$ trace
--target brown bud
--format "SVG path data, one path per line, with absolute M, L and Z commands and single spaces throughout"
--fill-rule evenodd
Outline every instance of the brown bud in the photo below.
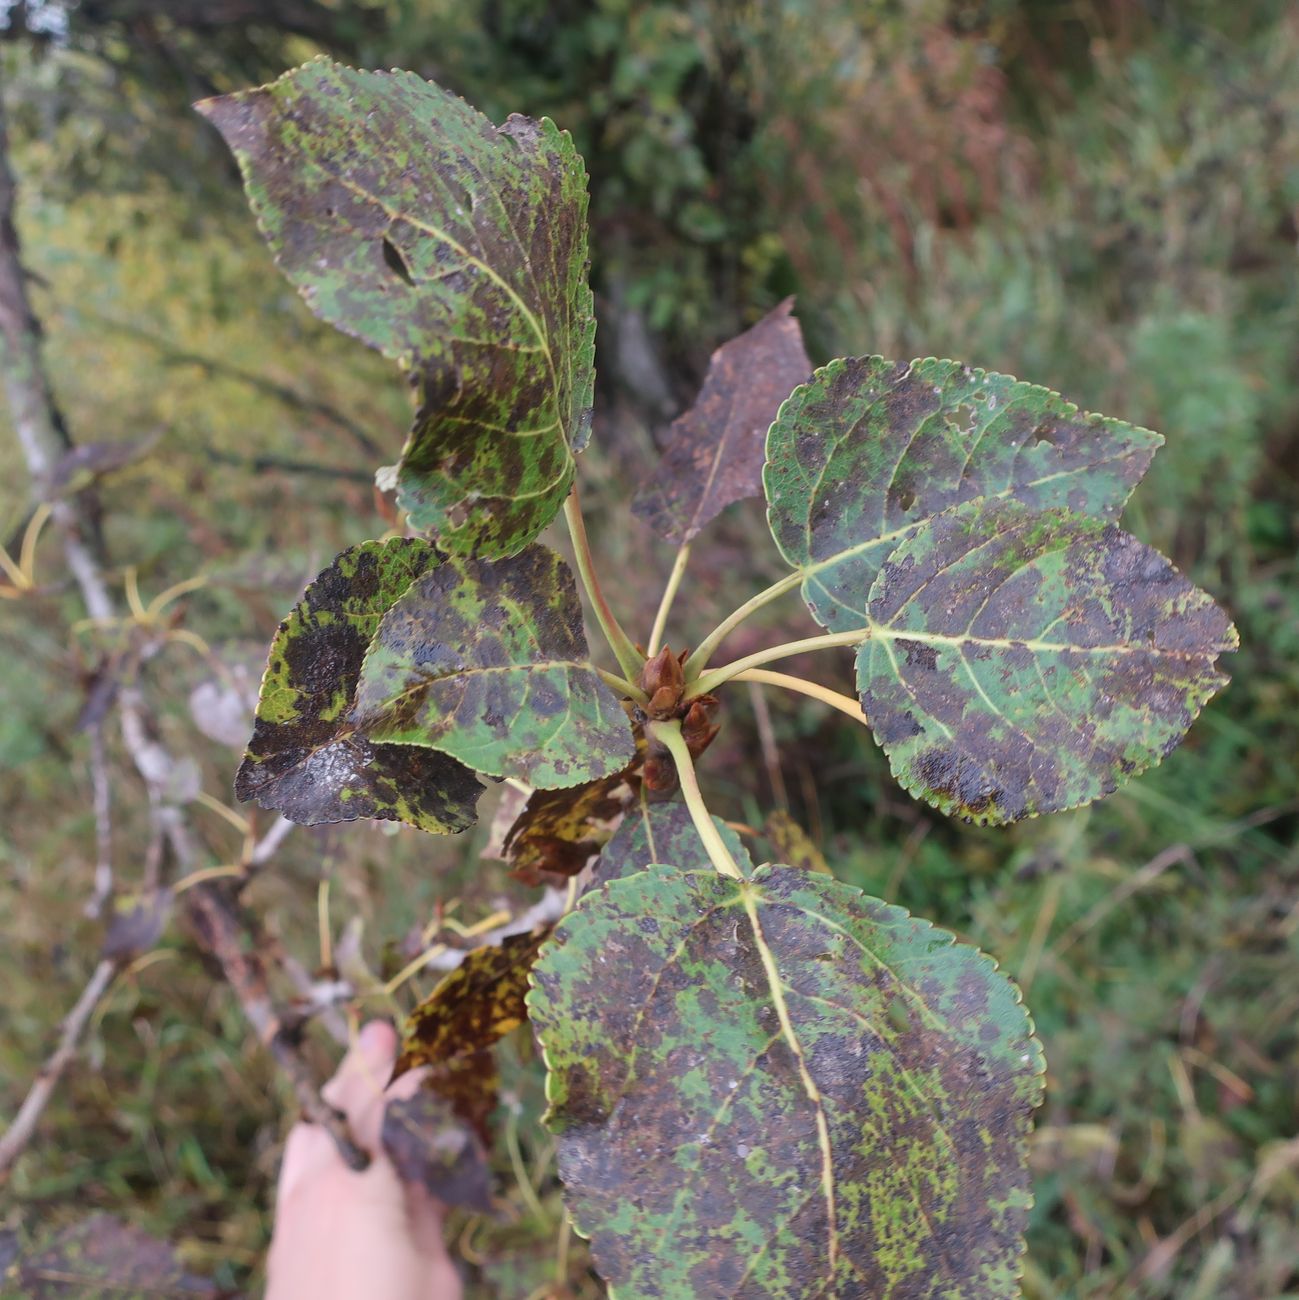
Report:
M 641 672 L 640 685 L 649 698 L 644 710 L 650 718 L 662 720 L 676 716 L 684 689 L 684 674 L 680 660 L 665 646 L 655 657 L 647 661 Z
M 679 781 L 674 759 L 664 745 L 657 738 L 650 736 L 647 742 L 646 752 L 641 777 L 643 790 L 651 794 L 670 793 L 678 787 Z
M 678 777 L 675 765 L 669 754 L 650 753 L 645 760 L 642 776 L 643 788 L 652 793 L 666 793 L 675 790 L 678 784 Z
M 719 726 L 713 721 L 718 707 L 718 700 L 710 695 L 704 695 L 692 700 L 682 722 L 682 733 L 692 757 L 697 757 L 709 746 L 720 730 Z

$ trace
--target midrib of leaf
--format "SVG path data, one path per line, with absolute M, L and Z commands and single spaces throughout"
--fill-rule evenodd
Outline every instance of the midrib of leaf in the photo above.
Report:
M 646 836 L 651 862 L 644 865 L 649 865 L 658 861 L 658 854 L 654 838 L 651 818 L 643 784 L 639 792 L 639 812 Z
M 379 196 L 347 177 L 332 171 L 318 160 L 308 159 L 309 165 L 315 166 L 354 194 L 378 207 L 392 223 L 399 220 L 449 246 L 479 269 L 509 297 L 528 323 L 546 360 L 556 412 L 556 425 L 564 425 L 563 404 L 555 365 L 547 334 L 534 313 L 515 288 L 498 273 L 490 264 L 474 254 L 445 230 L 392 207 Z M 539 491 L 511 497 L 514 501 L 542 495 L 561 481 L 575 463 L 569 432 L 565 426 L 562 440 L 565 452 L 562 472 Z M 482 186 L 494 199 L 504 213 L 503 202 L 493 186 L 481 174 L 477 173 Z M 522 251 L 517 234 L 507 216 L 507 224 L 525 265 L 531 274 L 531 261 Z M 490 346 L 501 346 L 500 341 L 491 341 Z M 550 430 L 529 431 L 529 435 Z
M 728 431 L 717 444 L 699 500 L 691 515 L 689 528 L 695 528 L 698 524 L 700 516 L 707 504 L 711 488 L 723 458 L 724 451 L 730 446 L 731 435 Z M 734 405 L 733 399 L 728 405 L 727 412 L 728 425 Z
M 532 673 L 556 668 L 575 669 L 594 671 L 590 663 L 565 660 L 552 660 L 518 665 L 470 666 L 428 677 L 424 680 L 403 690 L 385 701 L 385 705 L 390 708 L 399 704 L 421 691 L 426 691 L 440 682 L 456 681 L 469 677 L 493 674 L 516 673 Z
M 1206 650 L 1188 650 L 1150 645 L 1109 644 L 1094 646 L 1084 646 L 1073 643 L 1025 639 L 996 638 L 969 634 L 942 634 L 908 630 L 871 622 L 867 630 L 867 640 L 905 640 L 919 643 L 962 648 L 966 646 L 983 646 L 1010 649 L 1027 649 L 1036 653 L 1063 652 L 1092 655 L 1143 654 L 1185 659 L 1201 659 L 1206 657 Z
M 822 1156 L 821 1189 L 826 1204 L 828 1280 L 832 1279 L 838 1262 L 839 1246 L 833 1156 L 824 1103 L 818 1087 L 808 1070 L 804 1053 L 790 1017 L 774 955 L 766 941 L 753 899 L 753 891 L 746 882 L 740 882 L 740 894 L 766 974 L 769 990 L 782 1032 L 795 1059 L 804 1089 L 815 1110 L 818 1143 Z
M 886 532 L 878 534 L 821 560 L 798 565 L 798 571 L 806 577 L 811 577 L 826 569 L 877 547 L 882 543 L 901 539 L 916 531 L 937 515 L 931 515 Z M 987 500 L 1012 498 L 1019 492 L 1039 487 L 1054 480 L 1073 476 L 1125 458 L 1132 453 L 1126 451 L 1116 455 L 1106 457 L 1083 466 L 1059 471 L 1022 483 L 1012 483 L 1002 490 L 982 494 Z M 811 550 L 811 523 L 810 514 L 804 528 L 807 550 Z M 820 584 L 826 595 L 843 605 Z M 964 468 L 957 485 L 965 480 Z M 965 503 L 953 502 L 953 506 Z

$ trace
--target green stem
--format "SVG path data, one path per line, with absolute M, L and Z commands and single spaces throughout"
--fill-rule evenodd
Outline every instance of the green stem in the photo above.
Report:
M 628 678 L 636 678 L 643 662 L 605 600 L 594 569 L 593 559 L 575 485 L 565 502 L 564 511 L 573 545 L 578 571 L 606 640 L 624 673 Z
M 679 548 L 656 614 L 647 649 L 647 657 L 652 658 L 657 654 L 666 628 L 667 621 L 690 556 L 690 546 L 688 542 Z
M 739 674 L 768 662 L 804 652 L 839 646 L 856 646 L 869 637 L 868 629 L 855 629 L 845 632 L 823 635 L 782 644 L 750 655 L 702 674 L 690 686 L 691 696 L 707 694 Z
M 714 822 L 705 805 L 687 743 L 682 735 L 680 721 L 675 721 L 654 723 L 650 727 L 651 735 L 665 746 L 673 758 L 684 799 L 701 840 L 714 866 L 720 874 L 742 880 L 743 874 L 721 837 Z
M 615 690 L 641 704 L 646 703 L 648 697 L 641 689 L 625 678 L 594 665 L 594 670 L 605 683 Z
M 748 669 L 735 675 L 732 680 L 775 686 L 808 696 L 836 709 L 860 723 L 867 721 L 859 700 L 818 684 L 792 675 L 759 669 Z
M 799 584 L 803 577 L 802 571 L 796 571 L 763 590 L 739 607 L 711 632 L 689 658 L 685 666 L 687 680 L 703 672 L 711 656 L 725 638 L 756 611 Z

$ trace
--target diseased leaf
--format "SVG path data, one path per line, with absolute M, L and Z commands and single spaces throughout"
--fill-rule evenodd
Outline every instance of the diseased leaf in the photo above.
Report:
M 654 863 L 672 863 L 684 870 L 713 870 L 712 863 L 685 804 L 677 800 L 650 802 L 643 792 L 601 854 L 595 870 L 595 882 L 600 884 L 635 873 Z M 719 817 L 711 818 L 742 872 L 752 874 L 753 861 L 736 832 Z
M 381 1143 L 403 1180 L 421 1186 L 445 1204 L 485 1213 L 491 1213 L 491 1173 L 486 1150 L 479 1137 L 457 1118 L 450 1103 L 430 1089 L 424 1087 L 412 1097 L 386 1103 L 381 1130 Z
M 101 949 L 101 957 L 123 964 L 154 947 L 164 932 L 173 904 L 173 892 L 166 888 L 157 888 L 148 893 L 138 894 L 116 894 L 111 901 L 111 910 Z
M 14 1280 L 20 1289 L 5 1295 L 20 1295 L 27 1300 L 61 1300 L 66 1297 L 112 1297 L 116 1300 L 155 1300 L 159 1297 L 216 1296 L 219 1290 L 212 1282 L 186 1272 L 170 1245 L 108 1215 L 98 1213 L 63 1230 L 16 1263 Z
M 428 544 L 413 538 L 367 543 L 345 550 L 318 576 L 277 632 L 262 683 L 253 735 L 235 781 L 236 795 L 306 825 L 368 817 L 403 821 L 433 833 L 453 833 L 472 825 L 482 788 L 469 769 L 447 755 L 416 747 L 379 744 L 359 732 L 348 716 L 364 658 L 384 614 L 417 577 L 437 568 L 439 556 Z
M 1159 435 L 1117 420 L 1083 413 L 1051 390 L 950 361 L 927 359 L 901 365 L 876 357 L 832 361 L 790 397 L 768 435 L 764 478 L 771 529 L 783 556 L 804 575 L 803 595 L 817 622 L 834 631 L 866 626 L 865 600 L 888 553 L 922 522 L 954 504 L 980 496 L 1006 496 L 1037 507 L 1063 507 L 1114 520 L 1163 441 Z
M 788 298 L 751 328 L 718 348 L 712 355 L 706 377 L 694 405 L 672 424 L 667 447 L 654 474 L 635 496 L 632 510 L 663 538 L 675 544 L 686 543 L 727 506 L 743 498 L 761 495 L 766 432 L 793 388 L 808 379 L 811 369 L 797 320 L 792 316 L 793 298 Z
M 1238 636 L 1220 607 L 1181 576 L 1166 559 L 1114 525 L 1062 510 L 1035 511 L 1014 501 L 980 499 L 944 512 L 897 547 L 879 574 L 869 598 L 870 639 L 858 651 L 858 685 L 867 718 L 902 785 L 939 809 L 986 825 L 1082 805 L 1110 793 L 1119 781 L 1158 762 L 1180 741 L 1203 705 L 1228 679 L 1214 666 L 1218 654 L 1237 648 Z
M 820 849 L 805 830 L 795 822 L 787 811 L 775 811 L 768 815 L 763 829 L 777 860 L 789 865 L 824 874 L 830 874 L 830 869 Z
M 490 1047 L 478 1051 L 461 1054 L 430 1068 L 424 1086 L 448 1103 L 455 1117 L 475 1133 L 486 1149 L 492 1142 L 492 1119 L 499 1102 L 500 1076 L 494 1051 Z
M 589 662 L 580 605 L 571 571 L 558 554 L 535 544 L 517 556 L 496 563 L 455 556 L 418 577 L 384 617 L 365 660 L 351 721 L 377 740 L 440 749 L 485 774 L 519 776 L 540 789 L 579 785 L 622 770 L 635 755 L 635 742 L 619 697 L 603 683 Z
M 526 1015 L 524 1000 L 528 986 L 528 974 L 551 927 L 545 926 L 524 934 L 505 937 L 499 944 L 484 945 L 468 952 L 460 966 L 447 975 L 408 1018 L 395 1076 L 422 1065 L 444 1066 L 489 1047 L 524 1022 Z
M 551 1126 L 574 1225 L 591 1240 L 596 1267 L 622 1300 L 652 1297 L 1015 1296 L 1030 1194 L 1025 1149 L 1031 1114 L 1041 1097 L 1043 1061 L 1018 992 L 989 959 L 937 929 L 833 879 L 784 866 L 760 866 L 748 881 L 659 865 L 594 891 L 562 922 L 533 971 L 532 1020 L 547 1059 Z
M 499 128 L 455 95 L 409 72 L 363 72 L 317 58 L 264 87 L 204 101 L 197 107 L 222 133 L 239 161 L 253 209 L 281 268 L 318 316 L 405 365 L 418 389 L 421 404 L 396 473 L 397 498 L 416 528 L 435 532 L 443 550 L 489 558 L 517 553 L 556 515 L 574 479 L 574 457 L 588 442 L 594 379 L 594 311 L 587 275 L 586 175 L 571 138 L 549 121 L 512 116 Z
M 637 754 L 626 768 L 583 786 L 565 790 L 534 790 L 504 837 L 502 855 L 514 877 L 529 885 L 554 884 L 575 876 L 606 843 L 639 791 L 647 744 L 642 727 L 633 726 Z

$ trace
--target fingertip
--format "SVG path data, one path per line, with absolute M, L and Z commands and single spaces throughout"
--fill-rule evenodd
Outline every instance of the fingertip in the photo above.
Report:
M 395 1058 L 399 1041 L 395 1027 L 388 1021 L 376 1019 L 368 1022 L 363 1026 L 358 1036 L 358 1045 L 367 1058 L 378 1063 L 390 1058 Z

